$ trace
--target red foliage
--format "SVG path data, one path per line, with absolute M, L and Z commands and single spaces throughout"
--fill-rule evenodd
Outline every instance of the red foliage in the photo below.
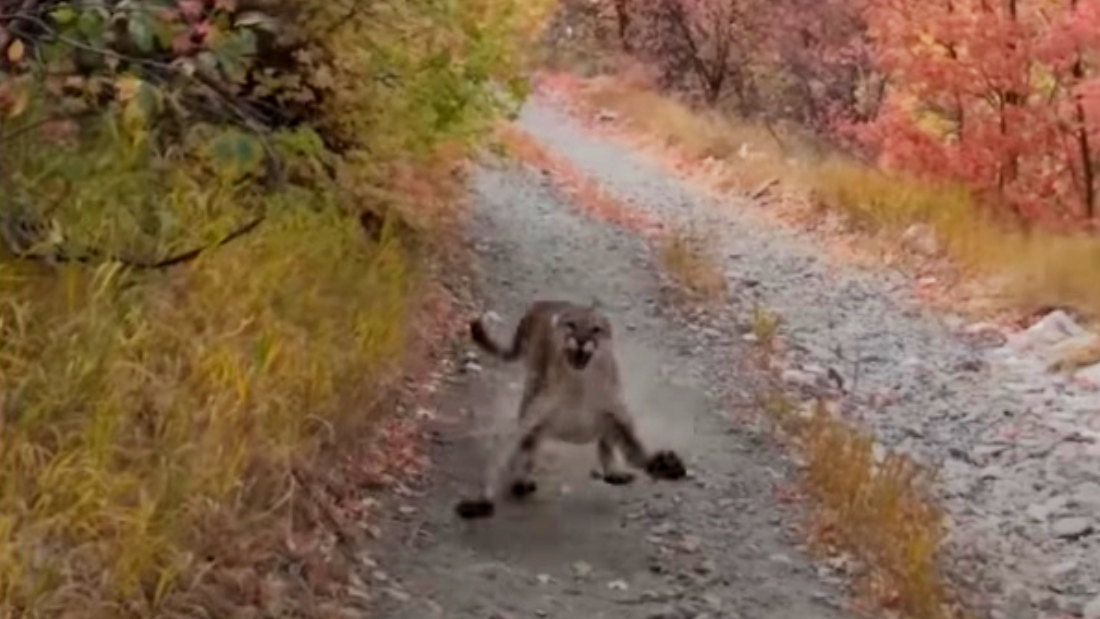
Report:
M 960 181 L 970 186 L 983 204 L 1023 221 L 1077 226 L 1097 216 L 1096 144 L 1100 137 L 1100 76 L 1095 67 L 1100 60 L 1100 0 L 690 0 L 614 0 L 622 48 L 660 68 L 663 87 L 700 92 L 704 101 L 715 104 L 732 92 L 738 111 L 746 115 L 783 116 L 838 138 L 854 137 L 887 164 L 929 179 Z
M 993 3 L 982 0 L 878 0 L 866 12 L 878 67 L 896 84 L 881 115 L 860 129 L 865 144 L 875 147 L 885 163 L 931 178 L 966 182 L 987 205 L 1005 209 L 1022 220 L 1066 224 L 1094 214 L 1094 166 L 1100 89 L 1082 58 L 1095 54 L 1100 43 L 1100 11 L 1095 0 L 1062 4 L 1010 1 Z M 938 131 L 929 130 L 928 123 L 940 126 Z
M 882 81 L 871 75 L 873 51 L 866 36 L 864 13 L 868 0 L 780 0 L 763 6 L 769 24 L 764 43 L 764 49 L 773 49 L 781 71 L 792 78 L 795 95 L 787 99 L 801 104 L 795 119 L 815 130 L 825 130 L 839 119 L 862 120 L 874 115 L 878 106 Z

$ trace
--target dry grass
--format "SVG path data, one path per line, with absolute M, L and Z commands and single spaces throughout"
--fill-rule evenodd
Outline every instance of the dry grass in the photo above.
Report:
M 876 455 L 873 436 L 840 417 L 821 400 L 799 405 L 782 387 L 777 377 L 772 375 L 771 387 L 756 397 L 759 407 L 791 438 L 803 462 L 803 485 L 815 505 L 808 528 L 813 547 L 822 554 L 854 553 L 867 568 L 855 574 L 855 602 L 860 609 L 871 614 L 885 608 L 914 619 L 949 619 L 963 616 L 950 601 L 951 592 L 940 569 L 939 549 L 946 532 L 942 514 L 931 496 L 930 485 L 935 477 L 901 454 Z M 772 344 L 761 350 L 761 365 L 771 370 Z M 774 318 L 763 322 L 774 325 Z
M 141 600 L 142 613 L 155 611 L 204 562 L 236 561 L 232 544 L 198 558 L 187 550 L 207 535 L 211 515 L 231 513 L 237 523 L 255 522 L 266 510 L 279 510 L 294 464 L 313 455 L 323 438 L 361 428 L 377 394 L 373 380 L 401 355 L 412 278 L 408 258 L 397 240 L 365 245 L 357 225 L 322 214 L 305 214 L 272 221 L 249 239 L 172 274 L 148 280 L 109 266 L 91 272 L 69 267 L 58 276 L 27 265 L 0 264 L 0 392 L 3 404 L 0 498 L 0 607 L 31 618 L 54 608 L 82 608 L 80 616 L 102 616 L 118 602 Z
M 674 154 L 673 165 L 688 173 L 699 173 L 701 162 L 718 190 L 751 192 L 772 179 L 789 178 L 793 159 L 798 157 L 813 158 L 814 149 L 808 141 L 794 137 L 782 137 L 783 143 L 777 142 L 778 133 L 764 126 L 737 122 L 716 112 L 696 110 L 677 100 L 657 94 L 645 86 L 644 78 L 622 80 L 611 77 L 598 77 L 576 87 L 581 88 L 584 101 L 591 110 L 609 110 L 618 114 L 630 127 Z
M 674 230 L 663 234 L 659 241 L 658 250 L 659 259 L 664 271 L 672 277 L 690 297 L 706 302 L 716 302 L 722 300 L 728 291 L 728 286 L 718 258 L 714 254 L 715 243 L 711 237 L 696 230 Z
M 854 163 L 841 160 L 830 160 L 816 167 L 809 176 L 810 184 L 820 205 L 842 212 L 859 227 L 873 233 L 884 233 L 895 238 L 910 225 L 917 223 L 931 225 L 940 244 L 954 263 L 973 273 L 1006 276 L 1008 298 L 1024 308 L 1053 305 L 1074 307 L 1093 318 L 1100 318 L 1100 246 L 1100 238 L 1042 233 L 1025 234 L 1007 229 L 992 222 L 979 211 L 966 191 L 958 187 L 932 186 L 901 177 L 884 174 Z
M 945 256 L 966 275 L 996 280 L 1002 296 L 1014 307 L 1028 309 L 1040 306 L 1071 306 L 1091 317 L 1100 319 L 1100 241 L 1094 237 L 1014 232 L 989 220 L 961 187 L 927 185 L 899 175 L 886 174 L 857 161 L 829 155 L 822 146 L 792 130 L 776 131 L 726 115 L 696 110 L 678 101 L 652 92 L 643 77 L 601 77 L 583 81 L 557 74 L 543 78 L 543 87 L 564 94 L 591 115 L 602 109 L 617 113 L 635 139 L 639 136 L 662 149 L 672 167 L 718 191 L 752 195 L 773 180 L 779 181 L 780 191 L 813 215 L 826 211 L 842 214 L 851 228 L 865 237 L 874 236 L 889 250 L 897 247 L 900 234 L 912 224 L 927 224 L 933 229 Z
M 1071 372 L 1089 366 L 1100 363 L 1100 336 L 1095 335 L 1083 342 L 1075 338 L 1057 345 L 1052 351 L 1054 358 L 1050 365 L 1049 370 L 1057 372 Z
M 751 328 L 751 332 L 756 341 L 756 345 L 766 354 L 771 354 L 775 352 L 776 340 L 779 324 L 779 317 L 772 312 L 756 304 L 753 309 Z
M 929 497 L 929 475 L 904 455 L 889 454 L 876 462 L 873 437 L 832 415 L 820 404 L 809 419 L 804 421 L 798 434 L 801 450 L 805 458 L 807 487 L 820 508 L 813 526 L 814 542 L 826 549 L 854 549 L 872 568 L 858 584 L 861 599 L 871 605 L 895 610 L 915 619 L 946 619 L 954 615 L 947 601 L 948 590 L 939 566 L 939 548 L 946 532 L 941 511 Z

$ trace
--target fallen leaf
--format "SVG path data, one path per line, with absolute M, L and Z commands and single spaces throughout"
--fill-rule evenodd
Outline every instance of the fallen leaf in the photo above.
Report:
M 0 83 L 0 111 L 6 118 L 13 118 L 18 116 L 25 111 L 29 103 L 29 94 L 27 89 L 20 84 L 12 82 Z
M 7 50 L 7 57 L 10 63 L 18 65 L 24 57 L 25 51 L 25 47 L 22 41 L 16 38 L 9 46 Z

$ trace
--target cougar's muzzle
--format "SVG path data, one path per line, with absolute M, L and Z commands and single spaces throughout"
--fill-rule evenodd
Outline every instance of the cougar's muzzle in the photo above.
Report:
M 597 344 L 595 340 L 591 339 L 580 340 L 575 337 L 571 336 L 566 339 L 566 346 L 565 355 L 568 362 L 574 369 L 583 370 L 588 365 L 596 350 Z

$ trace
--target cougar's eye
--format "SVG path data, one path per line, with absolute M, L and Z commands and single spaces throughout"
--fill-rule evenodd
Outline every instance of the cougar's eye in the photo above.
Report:
M 564 322 L 565 327 L 570 331 L 575 331 L 576 329 L 576 324 L 573 320 L 569 320 Z

